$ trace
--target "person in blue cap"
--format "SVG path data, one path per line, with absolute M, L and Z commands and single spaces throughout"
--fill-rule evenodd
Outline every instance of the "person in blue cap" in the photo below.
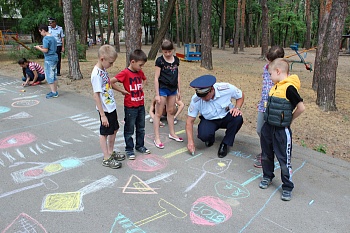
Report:
M 211 75 L 204 75 L 197 78 L 190 83 L 191 87 L 195 88 L 196 93 L 192 96 L 190 104 L 188 108 L 188 116 L 186 122 L 186 130 L 188 141 L 187 148 L 190 153 L 194 154 L 195 150 L 193 135 L 193 127 L 195 119 L 199 114 L 200 121 L 198 128 L 198 138 L 204 142 L 207 147 L 209 147 L 213 145 L 215 141 L 215 133 L 218 129 L 222 128 L 226 129 L 225 135 L 218 149 L 218 157 L 222 158 L 226 156 L 228 151 L 228 146 L 233 146 L 235 136 L 240 129 L 243 123 L 243 120 L 241 108 L 244 102 L 244 95 L 242 91 L 233 85 L 228 83 L 216 83 L 216 78 Z M 232 104 L 231 99 L 235 99 L 235 105 Z

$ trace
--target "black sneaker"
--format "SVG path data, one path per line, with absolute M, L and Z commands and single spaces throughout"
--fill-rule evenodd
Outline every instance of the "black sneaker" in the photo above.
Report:
M 123 154 L 120 152 L 113 151 L 111 155 L 111 157 L 115 160 L 120 161 L 125 160 L 126 157 L 125 154 Z
M 138 152 L 145 154 L 149 154 L 152 152 L 144 146 L 141 147 L 136 149 Z
M 292 197 L 291 192 L 292 191 L 284 190 L 282 192 L 281 199 L 284 201 L 290 201 Z
M 262 168 L 261 157 L 261 153 L 255 156 L 257 157 L 255 158 L 256 162 L 254 163 L 254 167 L 258 168 Z
M 261 189 L 265 189 L 269 187 L 268 186 L 272 183 L 271 179 L 267 178 L 262 178 L 264 179 L 260 182 L 259 186 Z
M 126 151 L 126 154 L 129 160 L 135 160 L 136 157 L 135 156 L 134 151 Z
M 104 158 L 102 164 L 102 165 L 106 167 L 109 167 L 113 169 L 117 169 L 122 167 L 122 163 L 119 162 L 113 159 L 112 156 L 110 158 L 106 160 Z

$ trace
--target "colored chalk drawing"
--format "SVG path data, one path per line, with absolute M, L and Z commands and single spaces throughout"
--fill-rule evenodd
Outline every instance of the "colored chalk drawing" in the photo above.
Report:
M 215 188 L 216 192 L 220 197 L 238 199 L 249 197 L 250 193 L 248 189 L 245 186 L 255 180 L 263 176 L 261 170 L 259 170 L 251 169 L 247 172 L 253 174 L 253 176 L 244 182 L 240 184 L 236 182 L 229 180 L 220 181 L 215 184 Z M 275 161 L 275 166 L 274 170 L 279 169 L 280 167 L 279 163 Z
M 24 169 L 10 173 L 13 179 L 16 183 L 22 183 L 33 180 L 37 179 L 41 179 L 45 177 L 50 176 L 75 168 L 82 166 L 84 162 L 96 159 L 96 158 L 100 158 L 104 155 L 100 154 L 96 154 L 96 155 L 89 156 L 81 158 L 70 157 L 47 164 L 40 165 L 35 167 Z
M 28 132 L 22 132 L 24 133 L 15 134 L 1 140 L 0 141 L 0 149 L 3 149 L 12 147 L 16 147 L 28 144 L 36 140 L 37 138 L 36 136 Z
M 4 106 L 0 106 L 0 114 L 8 112 L 12 109 L 9 108 Z
M 36 105 L 40 103 L 38 100 L 18 100 L 20 101 L 16 101 L 11 104 L 12 107 L 31 107 Z
M 229 167 L 232 161 L 231 159 L 215 158 L 216 159 L 212 159 L 205 162 L 202 167 L 202 172 L 203 172 L 199 178 L 192 184 L 188 187 L 187 188 L 184 192 L 188 192 L 192 190 L 203 177 L 208 173 L 208 174 L 217 175 L 222 173 L 226 171 Z
M 167 160 L 159 156 L 151 154 L 147 154 L 149 155 L 141 155 L 137 156 L 135 160 L 129 160 L 127 163 L 129 167 L 135 170 L 139 171 L 152 172 L 163 169 L 164 168 L 167 166 Z
M 45 178 L 41 180 L 40 183 L 39 183 L 32 185 L 20 188 L 20 189 L 13 190 L 5 193 L 0 194 L 0 198 L 1 198 L 12 195 L 16 193 L 18 193 L 26 190 L 31 189 L 38 187 L 43 186 L 49 190 L 54 190 L 58 189 L 58 184 L 53 181 L 52 180 L 48 178 Z
M 208 196 L 204 196 L 196 200 L 193 204 L 190 213 L 190 219 L 194 224 L 212 226 L 217 225 L 226 221 L 231 218 L 232 214 L 232 210 L 229 204 L 226 203 L 217 197 Z
M 110 233 L 120 233 L 121 231 L 121 230 L 118 226 L 120 225 L 123 230 L 127 233 L 147 233 L 140 228 L 134 225 L 134 223 L 128 218 L 122 214 L 120 213 L 119 212 L 117 216 L 115 219 L 110 231 Z
M 15 220 L 2 231 L 2 233 L 15 233 L 13 232 L 20 233 L 32 233 L 30 232 L 37 233 L 47 233 L 46 229 L 36 220 L 28 215 L 24 213 L 20 213 Z
M 14 115 L 4 118 L 5 119 L 21 119 L 28 118 L 32 118 L 33 116 L 25 112 L 22 112 L 18 113 Z
M 118 179 L 111 175 L 109 175 L 92 183 L 75 192 L 58 193 L 54 193 L 46 195 L 43 200 L 41 211 L 56 212 L 70 212 L 83 211 L 84 207 L 82 199 L 84 195 L 92 193 L 100 190 L 104 188 L 112 186 Z

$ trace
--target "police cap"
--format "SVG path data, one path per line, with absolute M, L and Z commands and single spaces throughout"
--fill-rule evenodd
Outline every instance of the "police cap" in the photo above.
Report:
M 48 20 L 49 22 L 56 21 L 56 19 L 51 17 L 49 17 Z
M 216 80 L 215 76 L 211 75 L 203 75 L 193 80 L 190 84 L 191 87 L 195 88 L 197 96 L 200 97 L 205 97 L 210 91 L 213 85 L 215 84 Z

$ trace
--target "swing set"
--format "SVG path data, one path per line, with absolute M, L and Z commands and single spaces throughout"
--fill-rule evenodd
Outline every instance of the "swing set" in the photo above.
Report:
M 296 54 L 291 55 L 287 56 L 285 56 L 285 58 L 289 58 L 296 55 L 301 59 L 299 60 L 295 60 L 291 61 L 291 65 L 290 67 L 292 71 L 293 65 L 295 63 L 301 63 L 305 65 L 306 70 L 310 70 L 308 71 L 312 72 L 312 63 L 308 62 L 306 62 L 304 58 L 306 58 L 307 54 L 307 52 L 313 50 L 317 48 L 318 47 L 312 47 L 312 48 L 300 51 L 298 51 L 299 45 L 298 43 L 293 43 L 295 44 L 290 45 L 290 47 Z M 305 52 L 304 57 L 300 55 Z

